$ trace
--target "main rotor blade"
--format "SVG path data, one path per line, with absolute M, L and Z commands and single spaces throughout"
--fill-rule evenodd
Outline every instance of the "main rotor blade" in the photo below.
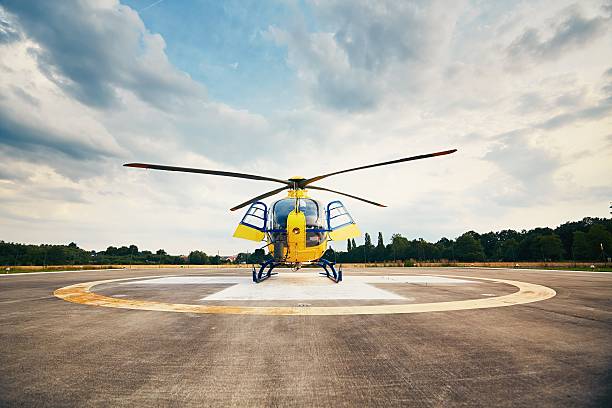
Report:
M 378 203 L 362 198 L 345 193 L 321 187 L 314 186 L 310 185 L 307 189 L 312 189 L 325 191 L 346 196 L 355 199 L 371 204 L 381 207 L 385 207 L 387 206 L 379 203 Z
M 260 200 L 274 195 L 280 192 L 289 188 L 289 186 L 285 186 L 271 191 L 258 196 L 251 199 L 234 207 L 230 209 L 230 211 L 234 211 Z
M 289 181 L 268 177 L 249 174 L 232 172 L 214 170 L 210 170 L 193 168 L 177 167 L 161 165 L 141 163 L 127 163 L 122 166 L 129 167 L 151 169 L 160 170 L 182 172 L 205 174 L 231 177 L 264 181 L 271 181 L 281 183 L 287 185 L 292 185 Z
M 453 153 L 457 151 L 457 149 L 450 150 L 415 156 L 389 161 L 368 165 L 358 167 L 344 170 L 338 171 L 331 173 L 318 176 L 304 180 L 299 183 L 300 187 L 303 187 L 309 184 L 330 176 L 349 172 L 359 170 L 376 167 L 393 164 L 404 162 L 417 160 L 439 156 L 445 155 Z

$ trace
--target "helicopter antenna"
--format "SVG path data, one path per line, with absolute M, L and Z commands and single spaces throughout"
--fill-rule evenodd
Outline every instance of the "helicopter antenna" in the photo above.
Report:
M 297 191 L 297 184 L 298 183 L 294 182 L 294 186 L 293 188 L 295 192 L 295 213 L 297 214 L 299 211 L 299 195 Z

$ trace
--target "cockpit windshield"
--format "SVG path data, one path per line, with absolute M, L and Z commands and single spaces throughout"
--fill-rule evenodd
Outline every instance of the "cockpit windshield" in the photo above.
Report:
M 287 225 L 287 218 L 290 212 L 294 210 L 296 199 L 288 198 L 277 201 L 274 205 L 273 210 L 273 217 L 274 229 L 285 229 Z M 314 227 L 322 225 L 320 218 L 320 212 L 319 205 L 315 200 L 309 199 L 299 199 L 299 210 L 305 214 L 307 227 Z

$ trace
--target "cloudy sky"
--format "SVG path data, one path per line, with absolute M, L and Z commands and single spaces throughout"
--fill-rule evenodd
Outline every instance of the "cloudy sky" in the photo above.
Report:
M 76 243 L 90 250 L 134 243 L 143 248 L 180 253 L 195 249 L 224 254 L 255 249 L 258 245 L 230 238 L 243 213 L 230 213 L 229 208 L 277 185 L 263 182 L 130 169 L 120 165 L 133 161 L 238 171 L 285 178 L 295 175 L 310 176 L 359 165 L 452 148 L 460 149 L 453 155 L 333 177 L 319 184 L 388 204 L 385 210 L 349 199 L 343 200 L 364 231 L 435 240 L 471 230 L 482 231 L 550 226 L 588 216 L 607 217 L 612 191 L 612 3 L 596 1 L 440 1 L 232 1 L 74 0 L 48 1 L 0 0 L 0 240 L 32 243 Z M 323 193 L 316 197 L 328 201 L 334 196 Z

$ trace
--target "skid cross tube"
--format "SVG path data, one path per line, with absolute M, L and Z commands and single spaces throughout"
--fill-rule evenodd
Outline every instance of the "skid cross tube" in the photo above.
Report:
M 273 275 L 279 274 L 271 271 L 275 268 L 282 265 L 286 265 L 286 263 L 276 261 L 273 258 L 262 263 L 258 271 L 253 265 L 252 272 L 252 278 L 254 283 L 259 283 L 267 279 Z M 321 259 L 312 263 L 324 269 L 325 272 L 319 274 L 327 277 L 337 283 L 341 282 L 343 277 L 341 265 L 337 270 L 335 267 L 335 262 L 332 262 L 325 259 Z

